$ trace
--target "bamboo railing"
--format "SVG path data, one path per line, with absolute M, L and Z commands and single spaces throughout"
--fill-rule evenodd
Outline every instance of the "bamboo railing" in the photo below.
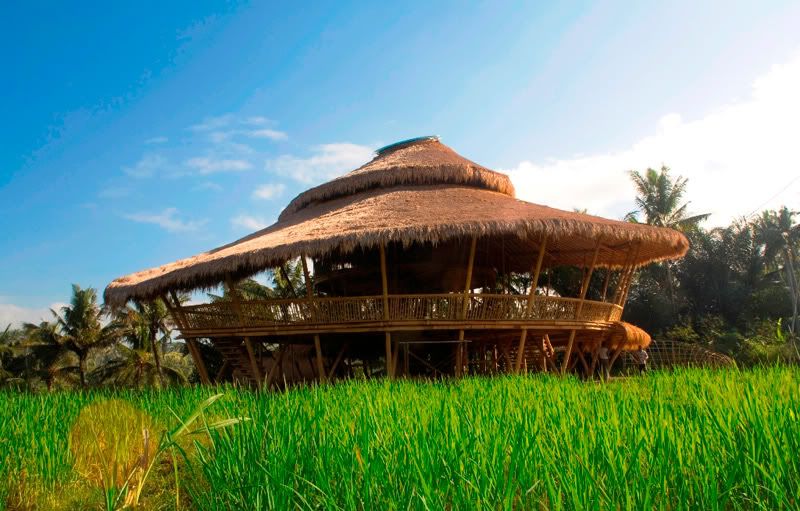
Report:
M 218 329 L 334 325 L 377 322 L 399 323 L 406 322 L 471 321 L 479 322 L 494 321 L 557 321 L 612 322 L 621 319 L 622 307 L 616 304 L 572 298 L 518 295 L 471 293 L 415 295 L 364 296 L 354 297 L 318 297 L 268 300 L 242 300 L 237 303 L 219 302 L 181 307 L 186 330 L 211 331 Z M 388 305 L 388 315 L 383 313 Z

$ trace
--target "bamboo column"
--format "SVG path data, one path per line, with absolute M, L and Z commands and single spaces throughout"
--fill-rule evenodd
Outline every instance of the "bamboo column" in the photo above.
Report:
M 260 367 L 256 359 L 255 353 L 251 342 L 249 336 L 244 336 L 244 343 L 248 356 L 252 372 L 258 388 L 261 389 L 262 385 L 262 379 Z M 226 284 L 227 284 L 228 291 L 231 296 L 231 303 L 239 319 L 241 326 L 245 327 L 244 316 L 241 307 L 240 298 L 237 291 L 229 279 Z
M 528 296 L 524 317 L 527 318 L 532 306 L 545 253 L 547 241 L 547 234 L 545 233 L 542 238 L 536 262 L 532 272 L 532 276 L 531 287 Z M 514 367 L 514 371 L 517 375 L 520 370 L 524 356 L 524 351 L 527 334 L 527 328 L 523 328 L 521 333 L 518 350 L 517 359 Z
M 477 236 L 473 236 L 471 242 L 466 276 L 461 315 L 462 320 L 466 320 L 469 304 L 473 271 L 477 244 Z M 465 333 L 463 329 L 460 329 L 456 353 L 456 376 L 461 376 L 463 371 L 463 342 L 465 339 Z
M 598 238 L 590 266 L 589 267 L 581 287 L 580 294 L 580 300 L 576 308 L 575 319 L 578 320 L 584 304 L 586 295 L 597 260 L 601 245 L 601 240 Z M 572 352 L 575 338 L 577 332 L 574 328 L 570 333 L 564 360 L 563 359 L 561 371 L 563 375 L 566 372 Z
M 320 337 L 316 333 L 314 336 L 314 344 L 316 356 L 316 363 L 319 376 L 320 382 L 324 382 L 327 380 L 324 367 Z M 300 258 L 303 272 L 307 296 L 310 305 L 313 298 L 313 286 L 310 277 L 305 254 L 301 254 Z
M 388 322 L 390 318 L 389 311 L 388 286 L 387 268 L 386 261 L 385 246 L 383 242 L 379 245 L 380 266 L 382 291 L 383 319 Z M 395 365 L 393 359 L 391 333 L 385 330 L 385 350 L 386 372 L 387 378 L 393 379 L 395 374 Z
M 211 383 L 207 369 L 200 352 L 196 345 L 196 339 L 185 338 L 185 343 L 197 369 L 201 383 L 206 384 Z M 178 326 L 179 330 L 183 331 L 187 327 L 187 323 L 185 315 L 181 309 L 179 300 L 175 291 L 170 291 L 171 295 L 175 303 L 174 307 L 170 302 L 168 295 L 162 295 L 162 300 Z

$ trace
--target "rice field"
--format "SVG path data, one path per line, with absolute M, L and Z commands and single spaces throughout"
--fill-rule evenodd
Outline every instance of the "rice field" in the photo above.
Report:
M 800 509 L 800 369 L 781 367 L 748 370 L 687 370 L 616 381 L 606 385 L 545 376 L 430 382 L 356 382 L 295 390 L 281 394 L 260 394 L 230 387 L 165 390 L 68 392 L 34 395 L 0 391 L 0 504 L 7 509 L 120 509 L 138 492 L 141 509 Z M 144 459 L 154 459 L 152 474 L 119 492 L 132 465 L 135 472 Z M 173 444 L 157 444 L 163 430 L 172 431 L 195 416 L 193 424 L 172 436 Z M 197 415 L 199 403 L 220 392 L 224 396 Z M 156 445 L 167 445 L 162 457 L 155 457 Z

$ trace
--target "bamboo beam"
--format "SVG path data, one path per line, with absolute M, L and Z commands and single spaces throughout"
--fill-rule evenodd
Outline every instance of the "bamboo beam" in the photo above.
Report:
M 521 367 L 524 356 L 524 351 L 526 342 L 527 334 L 527 329 L 523 329 L 521 333 L 519 342 L 518 347 L 518 351 L 517 356 L 514 367 L 514 373 L 517 374 L 520 372 Z
M 211 382 L 206 365 L 199 350 L 195 344 L 196 340 L 193 338 L 187 338 L 186 341 L 188 350 L 198 371 L 198 375 L 202 384 L 210 384 Z M 181 332 L 186 329 L 187 322 L 184 314 L 180 307 L 180 301 L 175 291 L 169 291 L 175 303 L 174 307 L 170 302 L 168 295 L 162 295 L 162 299 L 170 314 Z
M 473 236 L 471 240 L 470 249 L 468 260 L 463 297 L 463 301 L 461 313 L 461 319 L 466 320 L 469 305 L 470 295 L 475 257 L 477 245 L 477 236 Z M 459 342 L 456 346 L 456 352 L 455 361 L 456 369 L 455 373 L 457 377 L 462 376 L 463 366 L 463 352 L 464 330 L 460 328 L 459 333 Z
M 607 297 L 607 293 L 609 285 L 611 273 L 611 270 L 608 268 L 606 268 L 606 276 L 604 282 L 602 293 L 601 302 L 605 302 Z
M 385 247 L 382 242 L 379 246 L 380 264 L 382 293 L 383 313 L 384 320 L 389 320 L 388 282 Z M 386 372 L 387 378 L 394 378 L 394 366 L 392 354 L 392 348 L 391 333 L 387 331 L 385 334 L 385 350 Z
M 226 359 L 227 360 L 224 360 L 222 365 L 218 371 L 214 378 L 215 382 L 219 382 L 223 376 L 226 371 L 230 368 L 230 361 Z
M 601 246 L 601 239 L 598 238 L 592 260 L 584 279 L 581 289 L 580 300 L 576 308 L 575 319 L 578 320 L 582 311 L 583 306 L 585 302 L 585 298 L 597 260 Z M 571 330 L 564 359 L 562 363 L 562 375 L 566 372 L 572 352 L 576 334 L 576 330 Z
M 477 243 L 477 236 L 473 236 L 471 242 L 464 290 L 464 302 L 462 306 L 462 319 L 466 319 L 469 303 L 469 299 L 471 288 L 472 277 L 475 258 Z
M 397 375 L 397 369 L 399 357 L 399 343 L 395 342 L 393 347 L 392 360 L 392 374 L 395 379 Z
M 459 331 L 459 335 L 458 340 L 460 341 L 456 344 L 455 363 L 455 376 L 459 377 L 462 376 L 463 370 L 463 343 L 465 339 L 465 332 L 463 329 Z
M 203 360 L 200 352 L 196 345 L 197 340 L 193 339 L 187 339 L 186 341 L 195 364 L 197 368 L 201 383 L 206 384 L 210 384 L 211 382 L 206 366 Z
M 285 268 L 285 264 L 281 264 L 279 268 L 282 277 L 286 282 L 291 292 L 294 297 L 298 297 L 299 296 L 292 283 Z
M 619 303 L 620 307 L 624 307 L 624 305 L 627 299 L 636 269 L 635 262 L 631 268 L 630 274 L 622 296 Z M 641 244 L 637 244 L 636 254 L 634 257 L 634 262 L 638 257 L 639 253 L 641 249 Z
M 251 342 L 249 336 L 243 336 L 245 346 L 248 356 L 252 372 L 258 388 L 261 389 L 262 379 L 260 367 L 256 359 L 255 353 Z M 240 298 L 237 291 L 231 281 L 229 279 L 226 283 L 231 297 L 231 303 L 239 319 L 240 325 L 245 326 L 244 317 L 241 308 Z
M 269 389 L 271 386 L 274 378 L 282 367 L 283 360 L 287 351 L 285 346 L 279 347 L 277 356 L 273 365 L 268 372 L 265 378 L 264 388 Z
M 330 381 L 333 377 L 334 373 L 342 359 L 345 351 L 347 347 L 347 343 L 343 343 L 328 373 L 328 380 Z
M 307 297 L 310 298 L 313 296 L 313 287 L 311 282 L 308 268 L 305 254 L 301 254 L 300 258 L 302 267 L 307 294 Z
M 314 344 L 316 355 L 316 363 L 320 381 L 321 383 L 325 383 L 327 381 L 326 374 L 324 368 L 323 358 L 322 353 L 321 344 L 319 335 L 314 335 Z
M 547 234 L 544 234 L 540 246 L 536 262 L 532 272 L 532 279 L 525 311 L 526 319 L 530 313 L 538 283 L 541 269 L 544 258 L 547 241 Z M 519 373 L 524 356 L 524 351 L 527 334 L 527 329 L 522 329 L 519 342 L 519 346 L 517 358 L 514 368 L 515 375 Z

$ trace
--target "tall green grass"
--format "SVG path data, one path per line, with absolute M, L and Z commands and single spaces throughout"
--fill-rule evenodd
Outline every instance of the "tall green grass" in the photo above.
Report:
M 603 385 L 550 377 L 475 379 L 445 382 L 355 382 L 265 395 L 229 388 L 190 388 L 167 391 L 107 391 L 27 395 L 0 391 L 0 497 L 56 505 L 67 488 L 74 496 L 92 489 L 80 486 L 67 443 L 72 423 L 86 404 L 113 398 L 128 400 L 167 428 L 215 392 L 227 393 L 212 412 L 218 417 L 246 416 L 252 420 L 214 434 L 210 441 L 197 444 L 188 462 L 180 466 L 181 491 L 186 497 L 176 505 L 203 509 L 800 509 L 800 369 L 770 368 L 739 372 L 695 370 L 654 374 Z M 150 507 L 175 508 L 174 490 L 165 482 L 150 489 Z M 63 500 L 65 509 L 75 505 L 75 500 Z M 80 502 L 93 502 L 85 494 Z

